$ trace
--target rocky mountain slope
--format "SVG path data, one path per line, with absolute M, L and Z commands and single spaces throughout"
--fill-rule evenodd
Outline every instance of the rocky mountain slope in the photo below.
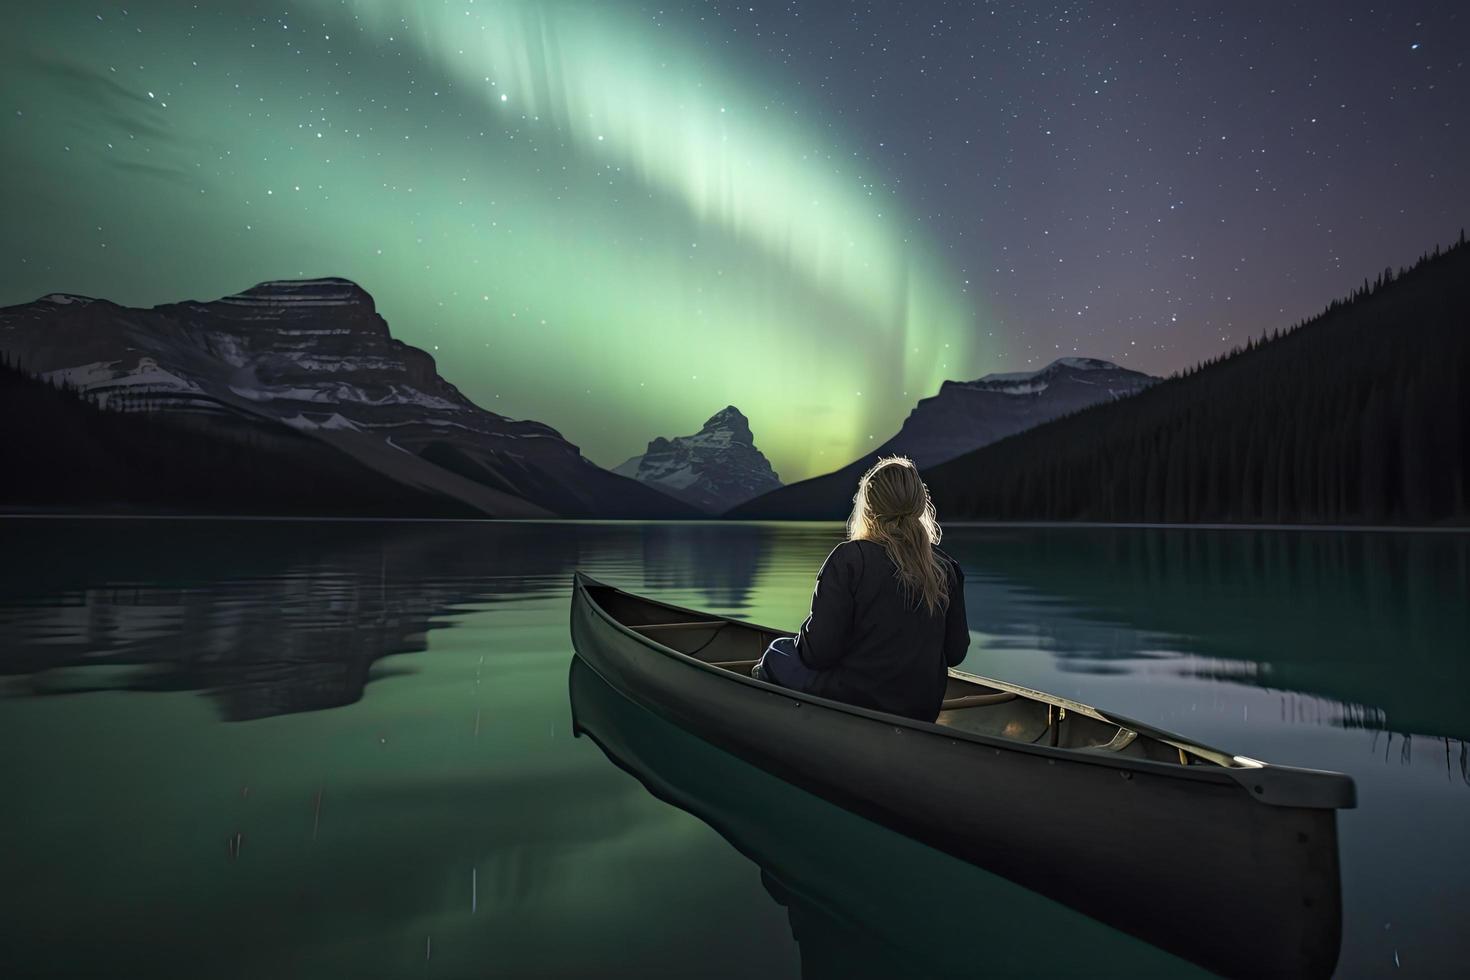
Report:
M 936 395 L 921 400 L 911 412 L 898 433 L 870 453 L 835 472 L 790 485 L 733 508 L 726 516 L 745 518 L 801 519 L 837 519 L 846 515 L 859 476 L 881 456 L 899 454 L 911 457 L 921 468 L 933 466 L 1025 430 L 1093 405 L 1134 395 L 1160 380 L 1101 359 L 1066 357 L 1036 371 L 990 374 L 969 382 L 945 381 Z
M 86 397 L 10 367 L 0 355 L 0 511 L 287 516 L 464 518 L 484 516 L 481 510 L 446 495 L 396 482 L 313 436 L 270 420 L 218 413 L 206 419 L 163 412 L 116 412 L 98 408 Z
M 667 439 L 659 436 L 650 442 L 645 453 L 631 458 L 612 471 L 630 477 L 710 513 L 719 513 L 782 485 L 770 463 L 755 445 L 748 420 L 735 406 L 728 406 L 706 420 L 699 433 Z
M 478 407 L 438 374 L 432 355 L 393 338 L 368 292 L 347 279 L 322 279 L 264 282 L 241 293 L 208 302 L 188 301 L 141 309 L 71 294 L 53 294 L 28 304 L 0 309 L 0 348 L 25 371 L 77 388 L 103 409 L 157 412 L 205 427 L 225 418 L 275 422 L 326 443 L 400 484 L 461 502 L 488 516 L 652 517 L 688 515 L 692 509 L 636 482 L 596 467 L 553 428 L 535 421 L 509 419 Z

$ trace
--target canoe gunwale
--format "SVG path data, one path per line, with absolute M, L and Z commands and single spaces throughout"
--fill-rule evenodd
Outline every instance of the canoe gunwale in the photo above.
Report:
M 573 577 L 573 601 L 586 604 L 601 622 L 630 638 L 646 650 L 741 685 L 753 692 L 774 693 L 798 703 L 808 703 L 898 729 L 907 729 L 981 747 L 1118 770 L 1145 772 L 1162 777 L 1219 784 L 1232 783 L 1252 800 L 1263 805 L 1317 809 L 1347 809 L 1357 804 L 1353 779 L 1338 772 L 1267 764 L 1196 744 L 1155 727 L 1043 692 L 955 669 L 949 671 L 955 678 L 1061 706 L 1200 755 L 1216 765 L 1185 766 L 1145 759 L 1111 756 L 1092 751 L 1025 743 L 902 717 L 762 682 L 682 653 L 620 622 L 588 593 L 588 587 L 604 588 L 681 613 L 779 635 L 791 635 L 790 631 L 777 629 L 649 598 L 605 583 L 577 570 Z M 596 663 L 576 651 L 601 676 Z M 1219 763 L 1219 757 L 1237 761 L 1235 766 Z

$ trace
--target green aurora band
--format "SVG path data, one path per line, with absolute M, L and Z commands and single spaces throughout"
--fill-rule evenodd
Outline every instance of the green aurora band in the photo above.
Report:
M 734 403 L 749 416 L 758 443 L 787 482 L 832 470 L 895 432 L 907 410 L 947 377 L 975 377 L 987 364 L 973 298 L 851 146 L 763 66 L 744 66 L 623 7 L 608 4 L 311 0 L 296 7 L 233 5 L 225 12 L 158 0 L 96 14 L 35 4 L 0 44 L 0 76 L 18 105 L 3 121 L 6 211 L 0 301 L 17 302 L 60 289 L 144 304 L 225 294 L 266 278 L 347 275 L 372 292 L 396 336 L 435 352 L 443 374 L 487 409 L 552 423 L 601 465 L 614 466 L 655 436 L 691 433 L 715 410 Z

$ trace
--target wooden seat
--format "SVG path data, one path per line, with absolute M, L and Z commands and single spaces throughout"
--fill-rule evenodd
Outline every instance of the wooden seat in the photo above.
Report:
M 1117 752 L 1127 747 L 1137 739 L 1138 733 L 1120 726 L 1118 730 L 1109 742 L 1099 744 L 1083 746 L 1083 748 L 1100 751 L 1110 751 Z M 1180 761 L 1184 761 L 1182 751 Z
M 976 694 L 947 698 L 942 703 L 942 709 L 947 711 L 1003 703 L 1013 700 L 1018 696 L 1012 692 L 997 692 L 988 694 Z

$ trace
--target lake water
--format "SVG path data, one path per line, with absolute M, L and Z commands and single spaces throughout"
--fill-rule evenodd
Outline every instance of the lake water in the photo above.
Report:
M 4 886 L 0 891 L 0 960 L 21 976 L 803 976 L 1056 973 L 1179 976 L 1187 965 L 1021 889 L 855 818 L 673 731 L 649 729 L 695 796 L 779 843 L 788 822 L 820 900 L 792 896 L 746 855 L 759 850 L 656 798 L 587 738 L 573 738 L 568 697 L 568 599 L 572 569 L 681 604 L 793 629 L 807 612 L 814 572 L 841 532 L 837 524 L 423 523 L 24 519 L 0 522 L 0 725 Z M 965 566 L 972 647 L 964 669 L 1063 694 L 1265 761 L 1344 771 L 1357 779 L 1360 807 L 1340 814 L 1344 930 L 1339 976 L 1464 976 L 1470 935 L 1470 535 L 1374 532 L 954 527 L 944 544 Z

